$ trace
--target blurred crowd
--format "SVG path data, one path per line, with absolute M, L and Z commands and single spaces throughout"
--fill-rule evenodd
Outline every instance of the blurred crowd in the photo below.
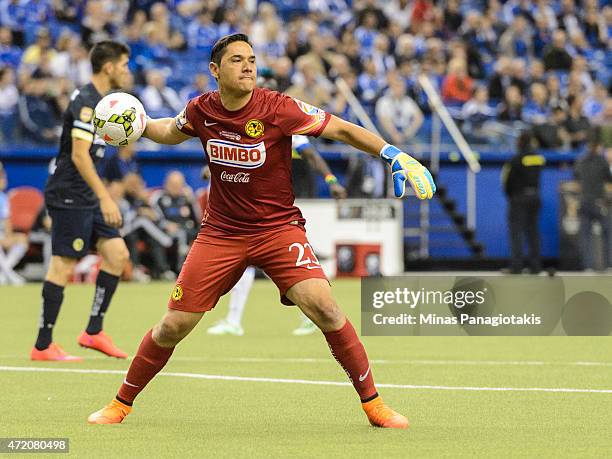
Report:
M 195 192 L 186 183 L 183 173 L 177 170 L 168 171 L 162 188 L 149 188 L 140 172 L 140 167 L 135 158 L 135 149 L 134 144 L 119 148 L 117 153 L 99 167 L 99 175 L 106 183 L 113 198 L 119 205 L 124 220 L 120 231 L 130 252 L 131 270 L 130 275 L 133 280 L 144 282 L 153 279 L 174 280 L 199 229 L 202 207 Z M 206 191 L 198 190 L 197 195 L 201 196 Z
M 91 72 L 86 54 L 94 42 L 109 38 L 121 39 L 132 47 L 133 92 L 141 98 L 150 116 L 173 116 L 192 96 L 216 87 L 207 70 L 211 46 L 222 35 L 239 31 L 249 34 L 257 55 L 259 68 L 276 79 L 279 90 L 354 121 L 358 121 L 344 96 L 336 90 L 335 80 L 342 77 L 390 141 L 401 145 L 416 141 L 428 141 L 431 134 L 431 110 L 427 97 L 415 80 L 420 72 L 429 76 L 470 142 L 499 144 L 529 125 L 543 147 L 559 149 L 581 147 L 590 125 L 612 126 L 611 72 L 612 68 L 612 6 L 603 0 L 505 0 L 311 0 L 307 1 L 205 0 L 177 0 L 162 2 L 146 0 L 0 0 L 0 115 L 3 143 L 26 139 L 43 143 L 57 142 L 61 114 L 74 88 L 87 82 Z

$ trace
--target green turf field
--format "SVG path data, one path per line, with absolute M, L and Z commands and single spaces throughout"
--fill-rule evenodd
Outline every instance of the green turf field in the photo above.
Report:
M 604 457 L 612 455 L 612 393 L 469 390 L 465 388 L 541 388 L 612 389 L 612 343 L 609 338 L 540 337 L 536 338 L 399 337 L 395 338 L 367 337 L 363 340 L 373 364 L 375 381 L 385 384 L 456 387 L 452 391 L 429 388 L 383 388 L 379 391 L 393 408 L 407 415 L 413 425 L 406 431 L 376 429 L 369 426 L 351 386 L 282 382 L 269 379 L 345 382 L 347 377 L 331 357 L 321 334 L 295 338 L 289 333 L 298 323 L 297 309 L 281 306 L 272 282 L 257 280 L 245 314 L 243 338 L 206 336 L 205 329 L 227 312 L 225 299 L 180 346 L 164 371 L 175 375 L 158 376 L 138 398 L 133 412 L 122 425 L 89 426 L 85 418 L 112 398 L 124 376 L 111 371 L 126 371 L 129 362 L 111 359 L 78 347 L 75 339 L 87 322 L 93 287 L 80 285 L 68 287 L 54 339 L 72 353 L 88 358 L 82 363 L 37 364 L 27 360 L 35 335 L 40 305 L 40 285 L 31 285 L 21 288 L 0 287 L 0 376 L 1 398 L 0 437 L 69 437 L 71 455 L 86 457 L 386 457 L 474 457 L 559 456 Z M 163 314 L 172 284 L 121 284 L 110 309 L 105 328 L 119 346 L 133 354 L 144 332 Z M 334 293 L 357 327 L 359 322 L 359 282 L 335 281 Z M 19 372 L 14 367 L 97 370 L 104 372 Z M 209 379 L 190 375 L 211 375 L 260 378 L 265 380 Z

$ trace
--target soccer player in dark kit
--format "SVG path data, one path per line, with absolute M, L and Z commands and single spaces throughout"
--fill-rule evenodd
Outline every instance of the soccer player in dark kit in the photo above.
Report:
M 409 420 L 384 404 L 376 389 L 366 352 L 354 328 L 333 299 L 330 286 L 306 237 L 305 221 L 294 202 L 291 179 L 291 135 L 298 134 L 323 137 L 344 142 L 373 155 L 379 155 L 391 165 L 396 197 L 404 197 L 407 181 L 420 199 L 431 199 L 436 189 L 429 172 L 419 162 L 365 129 L 344 121 L 317 108 L 277 92 L 256 87 L 256 58 L 246 35 L 234 34 L 220 39 L 213 48 L 209 67 L 220 88 L 192 99 L 177 117 L 148 121 L 144 136 L 162 144 L 176 144 L 198 136 L 209 158 L 212 184 L 208 203 L 199 234 L 187 257 L 168 304 L 168 311 L 157 325 L 145 335 L 116 397 L 105 407 L 89 416 L 88 421 L 94 424 L 118 424 L 131 412 L 134 399 L 164 366 L 178 343 L 189 334 L 199 321 L 238 280 L 247 266 L 253 265 L 263 270 L 278 287 L 282 303 L 289 305 L 295 304 L 321 329 L 333 355 L 346 372 L 359 396 L 364 410 L 371 424 L 380 427 L 407 428 Z
M 32 360 L 56 361 L 77 361 L 83 359 L 68 354 L 58 345 L 52 341 L 52 333 L 63 299 L 64 288 L 68 282 L 78 259 L 88 254 L 90 248 L 95 248 L 103 260 L 97 277 L 94 298 L 88 325 L 78 338 L 79 345 L 119 358 L 126 358 L 127 354 L 113 344 L 111 338 L 102 331 L 103 319 L 129 256 L 126 246 L 117 229 L 121 224 L 121 213 L 95 170 L 95 165 L 104 155 L 105 142 L 95 137 L 93 123 L 94 109 L 101 98 L 112 90 L 121 88 L 129 77 L 128 63 L 130 50 L 126 45 L 112 41 L 101 41 L 93 47 L 90 54 L 93 74 L 90 83 L 75 91 L 63 118 L 63 127 L 55 170 L 49 178 L 45 190 L 45 203 L 52 221 L 52 255 L 42 292 L 43 301 L 38 336 L 30 355 Z

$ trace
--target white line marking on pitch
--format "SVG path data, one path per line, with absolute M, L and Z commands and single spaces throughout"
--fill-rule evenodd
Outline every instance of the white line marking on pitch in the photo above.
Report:
M 432 366 L 536 366 L 569 366 L 592 367 L 612 367 L 612 362 L 592 361 L 575 361 L 571 362 L 555 361 L 532 361 L 474 360 L 434 360 L 400 359 L 396 360 L 384 359 L 370 359 L 370 363 L 378 365 L 399 365 L 397 364 Z M 231 363 L 297 363 L 301 364 L 306 363 L 328 363 L 337 365 L 337 363 L 331 356 L 328 358 L 294 358 L 272 357 L 222 357 L 218 358 L 210 357 L 173 356 L 171 361 L 200 362 Z M 86 355 L 84 360 L 108 360 L 108 356 L 96 355 Z M 0 355 L 0 359 L 24 360 L 24 355 Z
M 561 388 L 493 387 L 423 385 L 383 384 L 376 384 L 380 388 L 439 390 L 464 391 L 529 392 L 587 393 L 595 393 L 612 394 L 612 389 L 595 389 Z M 326 381 L 278 378 L 250 377 L 174 372 L 161 372 L 158 376 L 166 376 L 195 379 L 253 382 L 313 385 L 336 386 L 351 386 L 349 382 Z M 118 370 L 84 369 L 37 367 L 20 367 L 0 366 L 0 371 L 13 372 L 42 372 L 63 373 L 125 375 L 126 371 Z

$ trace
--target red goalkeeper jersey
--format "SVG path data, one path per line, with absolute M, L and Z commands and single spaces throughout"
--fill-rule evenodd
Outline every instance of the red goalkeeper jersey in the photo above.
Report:
M 292 222 L 306 223 L 300 211 L 295 205 L 291 174 L 291 136 L 295 134 L 314 136 L 320 135 L 329 121 L 331 114 L 298 100 L 268 89 L 256 88 L 249 102 L 239 110 L 229 111 L 223 107 L 218 91 L 211 91 L 189 101 L 185 109 L 177 118 L 177 125 L 185 134 L 200 138 L 208 159 L 211 173 L 211 187 L 207 208 L 204 214 L 203 223 L 228 232 L 243 233 L 266 230 Z

